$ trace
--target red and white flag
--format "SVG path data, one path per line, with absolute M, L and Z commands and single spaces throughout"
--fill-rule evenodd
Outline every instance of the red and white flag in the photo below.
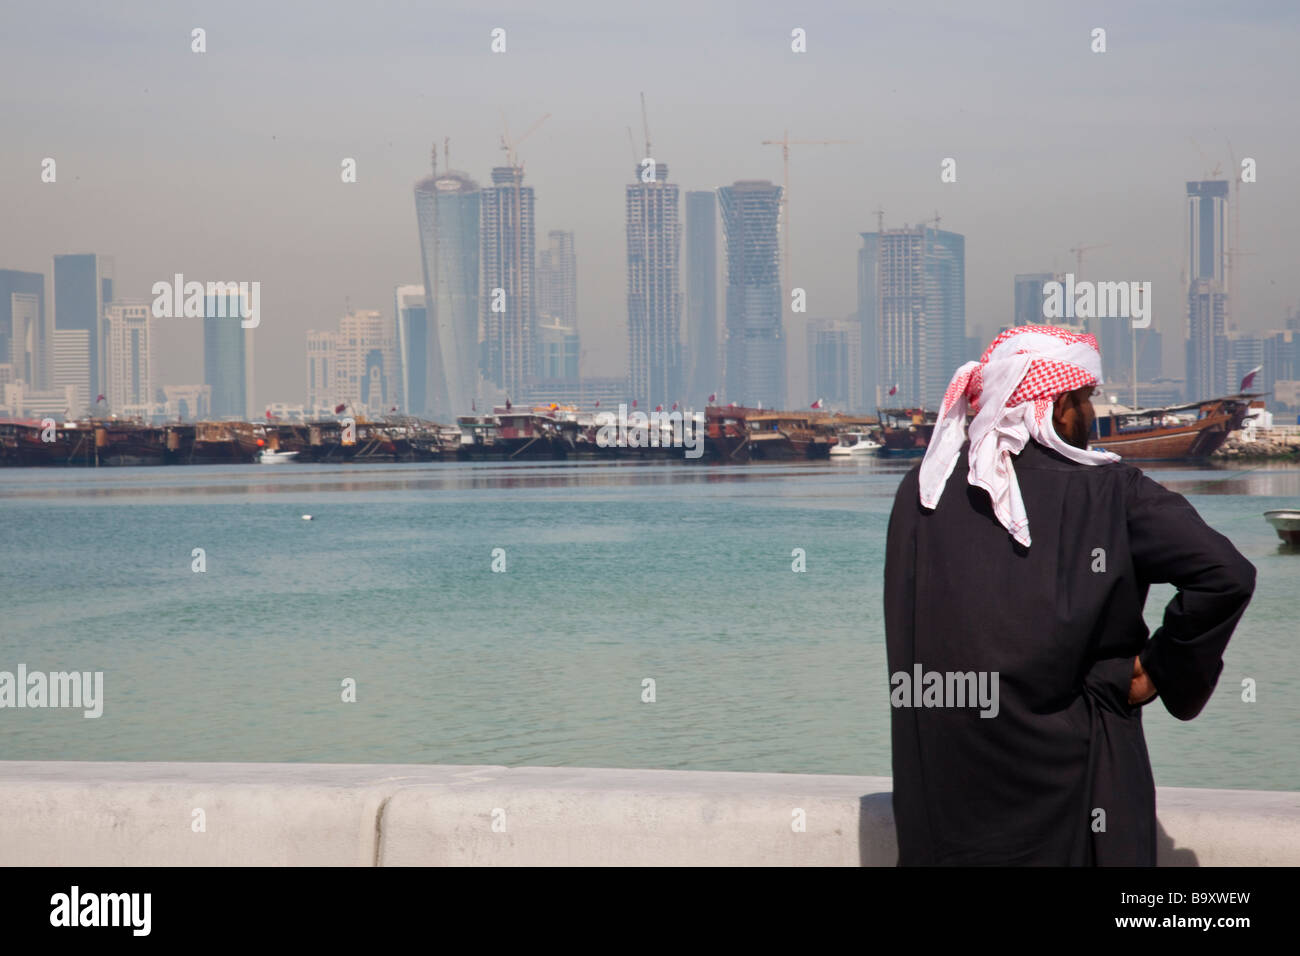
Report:
M 823 399 L 819 398 L 813 402 L 810 407 L 813 409 L 821 409 L 823 406 Z
M 708 398 L 708 402 L 713 403 L 717 397 L 716 393 L 711 393 Z
M 1253 385 L 1255 377 L 1262 370 L 1263 366 L 1257 366 L 1251 370 L 1242 378 L 1239 391 L 1243 393 L 1249 390 Z
M 898 387 L 898 383 L 892 385 L 888 393 L 891 396 L 897 393 Z

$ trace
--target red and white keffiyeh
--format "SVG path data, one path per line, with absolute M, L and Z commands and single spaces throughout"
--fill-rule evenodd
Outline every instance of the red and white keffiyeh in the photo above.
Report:
M 969 427 L 969 483 L 988 491 L 997 520 L 1025 547 L 1031 546 L 1028 521 L 1010 456 L 1019 453 L 1031 438 L 1076 462 L 1093 466 L 1120 460 L 1114 453 L 1075 448 L 1059 437 L 1052 423 L 1052 407 L 1057 396 L 1080 387 L 1102 384 L 1100 353 L 1095 337 L 1052 326 L 1022 326 L 1006 330 L 997 336 L 978 362 L 968 362 L 957 371 L 947 389 L 919 474 L 921 505 L 935 509 L 967 436 L 967 408 L 976 413 Z

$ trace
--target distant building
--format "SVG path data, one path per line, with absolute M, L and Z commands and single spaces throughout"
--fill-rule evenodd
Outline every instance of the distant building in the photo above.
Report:
M 146 301 L 119 301 L 108 306 L 106 312 L 107 338 L 108 342 L 107 399 L 111 411 L 117 415 L 148 417 L 154 400 L 152 380 L 152 317 L 151 304 Z
M 203 323 L 204 359 L 204 382 L 211 390 L 210 415 L 217 419 L 229 418 L 243 420 L 249 418 L 251 382 L 252 329 L 242 326 L 243 302 L 238 291 L 223 291 L 205 297 Z
M 536 377 L 549 380 L 553 379 L 576 380 L 579 376 L 579 361 L 580 357 L 579 336 L 574 328 L 552 323 L 544 319 L 539 321 L 536 338 L 538 361 Z
M 155 393 L 156 401 L 161 400 L 163 415 L 167 421 L 181 421 L 190 422 L 208 419 L 212 416 L 211 403 L 212 388 L 207 385 L 190 384 L 186 385 L 163 385 Z
M 627 395 L 627 380 L 622 377 L 587 377 L 579 379 L 534 380 L 525 386 L 518 404 L 524 406 L 557 404 L 572 406 L 581 411 L 609 411 L 617 413 L 619 403 L 624 403 L 631 407 L 631 400 Z M 482 413 L 491 410 L 480 407 L 478 411 Z M 651 411 L 654 407 L 647 409 L 638 406 L 639 410 Z
M 889 386 L 878 388 L 880 381 L 879 326 L 879 233 L 861 233 L 862 245 L 858 254 L 858 312 L 862 378 L 859 390 L 864 410 L 876 410 Z
M 1229 388 L 1227 369 L 1229 316 L 1228 311 L 1226 246 L 1228 181 L 1190 182 L 1186 184 L 1189 243 L 1188 253 L 1187 400 L 1193 401 L 1225 394 Z
M 0 410 L 0 414 L 20 418 L 35 418 L 52 417 L 60 422 L 80 414 L 81 402 L 74 386 L 44 390 L 33 389 L 21 382 L 4 384 L 0 389 L 0 398 L 4 398 Z
M 15 378 L 38 390 L 48 386 L 50 355 L 47 333 L 43 274 L 0 269 L 0 363 L 13 365 Z
M 713 191 L 690 191 L 685 194 L 686 257 L 685 274 L 685 316 L 687 347 L 685 360 L 686 376 L 686 397 L 699 407 L 704 407 L 708 394 L 720 391 L 723 385 L 719 346 L 717 308 L 717 216 L 716 197 Z
M 399 407 L 405 414 L 428 415 L 431 411 L 428 389 L 430 363 L 429 320 L 424 286 L 406 285 L 395 288 L 396 343 L 399 371 Z
M 81 416 L 97 404 L 98 392 L 92 392 L 92 373 L 91 330 L 81 329 L 55 329 L 53 336 L 53 363 L 52 380 L 53 388 L 62 394 L 65 389 L 71 389 L 72 402 L 66 411 L 69 416 Z
M 548 233 L 548 245 L 538 253 L 537 279 L 538 283 L 538 323 L 567 327 L 577 331 L 578 322 L 576 258 L 574 233 L 570 231 L 553 230 Z
M 536 310 L 534 193 L 532 187 L 523 187 L 523 168 L 506 166 L 492 168 L 492 186 L 481 191 L 481 274 L 479 308 L 483 338 L 482 372 L 485 379 L 508 395 L 521 395 L 523 385 L 534 375 Z M 455 414 L 464 414 L 463 408 L 455 410 Z
M 104 307 L 113 301 L 113 266 L 110 258 L 93 254 L 71 254 L 53 256 L 54 331 L 86 331 L 87 362 L 89 369 L 89 379 L 86 389 L 90 401 L 103 392 L 106 360 L 103 327 Z
M 734 185 L 717 189 L 726 243 L 727 280 L 726 297 L 726 342 L 725 399 L 738 404 L 779 408 L 785 405 L 786 356 L 778 234 L 780 204 L 782 188 L 767 181 L 738 181 Z
M 399 338 L 407 332 L 408 343 L 403 348 L 405 411 L 450 421 L 468 409 L 477 392 L 481 365 L 486 367 L 480 297 L 480 216 L 485 216 L 483 240 L 491 243 L 492 287 L 499 286 L 513 295 L 514 198 L 521 199 L 520 213 L 531 230 L 532 208 L 531 188 L 518 197 L 508 181 L 491 189 L 488 209 L 483 206 L 483 194 L 470 176 L 451 171 L 433 175 L 418 182 L 414 191 L 420 237 L 426 329 L 424 371 L 418 371 L 415 350 L 420 333 L 418 312 L 398 313 Z M 492 325 L 493 351 L 499 374 L 505 375 L 507 346 L 504 332 L 519 333 L 528 302 L 507 302 L 518 310 L 497 315 L 500 321 Z M 531 232 L 522 244 L 530 267 L 532 262 Z M 531 273 L 525 271 L 524 281 L 531 282 Z
M 864 410 L 860 391 L 862 383 L 860 325 L 856 318 L 852 320 L 812 319 L 807 322 L 807 357 L 808 361 L 809 403 L 822 399 L 826 407 L 837 410 L 858 412 Z
M 306 370 L 307 392 L 306 406 L 313 411 L 326 410 L 332 413 L 332 409 L 342 401 L 337 378 L 337 333 L 330 331 L 312 331 L 307 332 L 306 347 L 307 366 Z
M 1037 273 L 1014 275 L 1014 286 L 1013 325 L 1017 327 L 1027 325 L 1061 324 L 1044 316 L 1045 293 L 1043 288 L 1048 282 L 1063 281 L 1063 277 L 1057 273 L 1043 272 Z
M 394 327 L 376 310 L 353 310 L 340 321 L 335 347 L 336 383 L 335 389 L 340 401 L 348 403 L 354 411 L 377 417 L 387 415 L 397 402 L 397 359 Z
M 669 169 L 666 163 L 657 163 L 652 182 L 642 181 L 643 167 L 634 169 L 635 182 L 626 186 L 626 227 L 629 360 L 629 392 L 651 406 L 685 401 L 685 382 L 681 338 L 682 301 L 680 267 L 681 227 L 679 219 L 678 185 L 669 182 Z
M 864 244 L 860 258 L 860 274 L 875 272 L 879 404 L 896 407 L 922 406 L 937 409 L 953 373 L 963 362 L 966 346 L 964 279 L 964 236 L 922 225 L 862 234 Z M 893 395 L 886 394 L 895 384 L 898 391 Z

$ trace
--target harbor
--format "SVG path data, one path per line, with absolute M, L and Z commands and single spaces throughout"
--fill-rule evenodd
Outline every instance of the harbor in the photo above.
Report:
M 60 466 L 87 467 L 222 464 L 366 463 L 474 460 L 659 459 L 731 464 L 771 461 L 848 461 L 866 456 L 907 457 L 924 455 L 933 431 L 936 412 L 917 408 L 882 408 L 875 416 L 813 410 L 798 411 L 710 405 L 703 411 L 620 412 L 622 424 L 614 429 L 615 413 L 556 404 L 522 407 L 505 404 L 488 413 L 460 416 L 453 426 L 406 415 L 371 420 L 361 416 L 298 422 L 205 421 L 152 424 L 137 420 L 89 418 L 59 422 L 53 419 L 0 419 L 0 467 Z M 1254 395 L 1243 394 L 1151 410 L 1099 404 L 1091 443 L 1133 461 L 1202 461 L 1219 459 L 1300 460 L 1300 426 L 1259 426 L 1263 406 Z

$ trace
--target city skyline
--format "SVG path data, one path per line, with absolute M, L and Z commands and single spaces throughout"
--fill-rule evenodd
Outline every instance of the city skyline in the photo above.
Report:
M 32 10 L 34 44 L 8 47 L 0 71 L 24 92 L 11 111 L 23 135 L 0 150 L 13 175 L 0 182 L 0 198 L 26 228 L 0 238 L 0 267 L 47 273 L 51 255 L 92 250 L 116 258 L 121 295 L 136 298 L 173 271 L 263 280 L 266 295 L 254 409 L 306 395 L 302 343 L 306 330 L 338 319 L 348 301 L 387 311 L 394 286 L 419 280 L 420 252 L 410 241 L 410 186 L 431 137 L 450 133 L 456 166 L 481 174 L 500 163 L 501 112 L 514 121 L 550 111 L 554 117 L 520 149 L 538 196 L 539 235 L 559 226 L 578 235 L 585 255 L 580 283 L 587 375 L 617 376 L 627 370 L 622 191 L 627 175 L 626 125 L 637 122 L 637 93 L 644 88 L 656 119 L 654 138 L 683 192 L 748 178 L 780 179 L 780 157 L 760 143 L 786 124 L 794 135 L 852 137 L 863 145 L 797 151 L 791 166 L 795 284 L 809 291 L 809 315 L 840 316 L 857 310 L 856 239 L 882 205 L 892 226 L 919 221 L 936 208 L 968 239 L 967 312 L 971 331 L 1010 322 L 1010 276 L 1037 271 L 1068 272 L 1075 245 L 1108 245 L 1087 257 L 1093 277 L 1151 278 L 1166 374 L 1182 371 L 1186 309 L 1181 186 L 1235 155 L 1259 160 L 1260 181 L 1240 187 L 1244 261 L 1234 309 L 1239 332 L 1259 332 L 1284 325 L 1297 299 L 1284 264 L 1297 242 L 1294 134 L 1271 121 L 1284 107 L 1285 76 L 1298 73 L 1285 41 L 1297 13 L 1276 4 L 1227 11 L 1192 5 L 1176 19 L 1100 3 L 1089 14 L 1109 29 L 1109 52 L 1088 51 L 1090 22 L 1056 10 L 1019 14 L 930 4 L 903 11 L 800 10 L 810 52 L 791 55 L 787 19 L 760 2 L 742 20 L 681 5 L 653 21 L 568 3 L 512 27 L 524 8 L 507 4 L 499 13 L 513 33 L 510 53 L 492 58 L 485 38 L 491 22 L 467 8 L 447 18 L 433 44 L 390 40 L 401 15 L 381 8 L 360 22 L 313 26 L 315 46 L 298 43 L 295 20 L 273 12 L 248 31 L 251 7 L 238 4 L 205 13 L 214 39 L 205 61 L 188 50 L 189 21 L 152 17 L 142 5 L 86 11 L 80 34 L 38 7 Z M 84 105 L 69 101 L 60 83 L 29 90 L 18 78 L 77 58 L 90 50 L 106 71 L 102 89 Z M 164 382 L 201 382 L 194 326 L 159 322 L 156 339 Z M 319 51 L 343 45 L 359 57 L 383 57 L 376 78 L 332 78 Z M 116 131 L 181 125 L 190 131 L 161 154 L 139 151 Z M 320 93 L 287 84 L 258 60 L 271 51 L 323 82 Z M 867 82 L 897 74 L 918 50 L 936 55 L 936 69 L 908 84 Z M 230 124 L 190 128 L 183 118 L 207 110 L 229 117 L 243 145 L 229 153 Z M 134 64 L 152 62 L 183 81 L 163 89 Z M 933 17 L 961 17 L 964 29 L 930 36 Z M 563 50 L 572 67 L 546 73 L 539 57 Z M 338 163 L 351 155 L 358 163 L 357 183 L 341 184 Z M 630 50 L 616 39 L 634 23 L 646 49 Z M 58 183 L 39 181 L 43 156 L 58 159 Z M 940 183 L 938 164 L 956 157 L 956 182 Z M 94 112 L 107 99 L 120 121 L 107 125 Z M 713 88 L 730 109 L 699 100 L 700 88 Z M 579 79 L 595 69 L 611 79 L 597 89 Z M 791 387 L 804 372 L 792 357 Z M 863 65 L 863 43 L 877 56 Z

